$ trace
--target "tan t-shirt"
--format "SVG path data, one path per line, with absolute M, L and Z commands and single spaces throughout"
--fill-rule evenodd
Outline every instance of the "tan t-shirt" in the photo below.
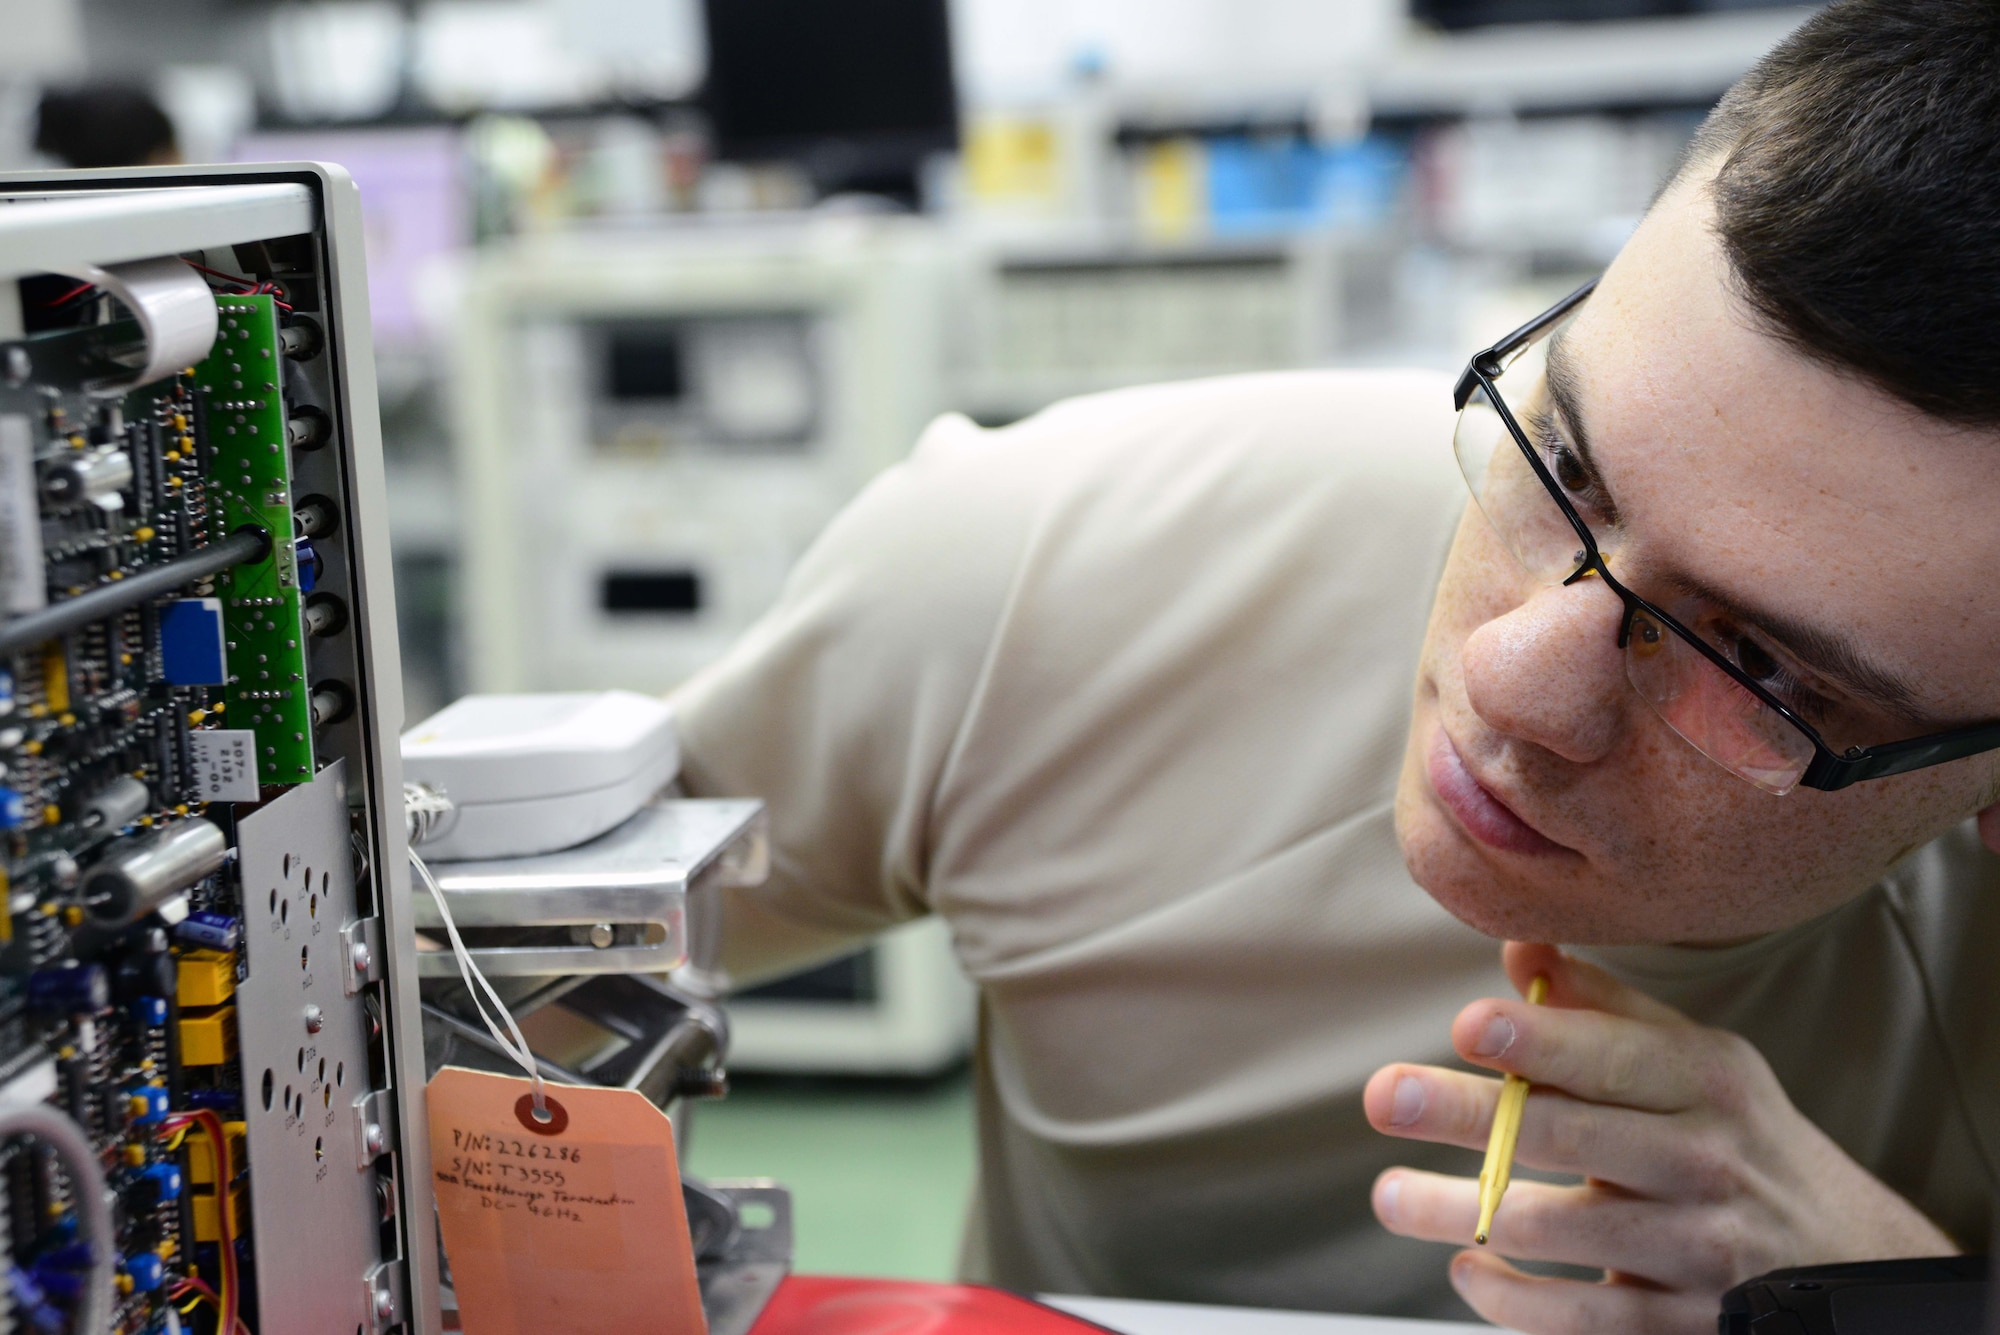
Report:
M 1448 1022 L 1466 1001 L 1505 992 L 1496 946 L 1448 916 L 1407 877 L 1390 812 L 1422 629 L 1464 493 L 1449 458 L 1449 382 L 1428 373 L 1313 372 L 1240 377 L 1095 395 L 997 432 L 948 416 L 832 525 L 792 576 L 781 603 L 721 662 L 677 693 L 689 792 L 766 797 L 772 813 L 773 877 L 729 903 L 725 960 L 744 979 L 848 949 L 869 934 L 927 912 L 941 915 L 982 998 L 978 1069 L 980 1180 L 964 1258 L 967 1275 L 1031 1290 L 1413 1315 L 1463 1313 L 1443 1277 L 1449 1249 L 1392 1238 L 1372 1222 L 1367 1191 L 1378 1171 L 1397 1162 L 1474 1174 L 1476 1154 L 1385 1139 L 1367 1128 L 1358 1097 L 1368 1075 L 1387 1060 L 1449 1061 Z M 1854 1153 L 1968 1239 L 1983 1235 L 2000 1102 L 2000 984 L 1983 964 L 2000 908 L 1995 861 L 1961 839 L 1914 857 L 1902 876 L 1825 921 L 1735 950 L 1609 952 L 1608 961 L 1663 997 L 1743 1030 L 1764 1047 L 1796 1099 Z

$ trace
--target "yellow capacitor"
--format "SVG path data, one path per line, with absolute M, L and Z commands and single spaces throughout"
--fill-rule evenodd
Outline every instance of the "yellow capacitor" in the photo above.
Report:
M 71 703 L 66 657 L 59 644 L 51 644 L 43 655 L 44 699 L 50 711 L 61 713 L 70 709 Z
M 184 1065 L 209 1066 L 222 1064 L 234 1056 L 237 1049 L 236 1016 L 234 1006 L 225 1006 L 206 1013 L 183 1011 L 179 1025 L 181 1058 Z
M 197 1125 L 191 1129 L 185 1145 L 188 1153 L 187 1164 L 189 1182 L 198 1185 L 213 1184 L 216 1174 L 215 1157 L 206 1132 Z M 227 1121 L 222 1124 L 233 1167 L 239 1172 L 245 1164 L 244 1144 L 247 1128 L 244 1121 Z
M 193 1192 L 190 1197 L 193 1208 L 195 1238 L 197 1242 L 220 1242 L 218 1211 L 214 1194 L 210 1192 Z M 229 1218 L 232 1236 L 241 1236 L 244 1207 L 244 1186 L 239 1184 L 229 1191 Z
M 189 950 L 181 955 L 177 964 L 177 993 L 182 1006 L 203 1007 L 219 1005 L 233 996 L 236 981 L 233 956 L 224 953 L 206 950 Z

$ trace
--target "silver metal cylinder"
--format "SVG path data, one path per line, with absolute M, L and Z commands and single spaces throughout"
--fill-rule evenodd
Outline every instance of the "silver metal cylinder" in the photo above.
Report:
M 118 829 L 128 824 L 144 813 L 151 805 L 151 794 L 146 784 L 130 776 L 121 776 L 92 796 L 83 807 L 82 820 L 93 829 Z
M 134 922 L 220 868 L 226 860 L 228 844 L 222 830 L 198 816 L 159 830 L 117 841 L 85 874 L 80 892 L 87 908 L 99 920 L 120 925 Z

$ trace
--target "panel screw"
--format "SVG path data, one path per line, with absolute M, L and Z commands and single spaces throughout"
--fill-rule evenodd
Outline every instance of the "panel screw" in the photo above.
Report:
M 366 976 L 373 963 L 371 950 L 366 942 L 355 942 L 351 948 L 350 956 L 355 972 L 359 975 Z
M 371 1122 L 364 1125 L 364 1146 L 370 1157 L 378 1157 L 386 1152 L 386 1137 L 382 1124 Z
M 324 1017 L 321 1008 L 315 1004 L 308 1004 L 304 1009 L 305 1026 L 308 1033 L 315 1034 L 320 1033 L 324 1026 Z
M 588 935 L 588 940 L 593 947 L 600 949 L 609 948 L 615 941 L 615 932 L 613 926 L 609 923 L 600 922 L 590 927 Z

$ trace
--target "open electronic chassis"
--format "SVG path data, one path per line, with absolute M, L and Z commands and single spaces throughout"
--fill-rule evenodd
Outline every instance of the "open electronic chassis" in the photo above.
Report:
M 422 1097 L 424 1071 L 397 742 L 401 702 L 358 194 L 338 168 L 302 166 L 0 175 L 0 672 L 0 1148 L 5 1286 L 15 1330 L 146 1332 L 219 1329 L 225 1309 L 259 1334 L 440 1329 Z

